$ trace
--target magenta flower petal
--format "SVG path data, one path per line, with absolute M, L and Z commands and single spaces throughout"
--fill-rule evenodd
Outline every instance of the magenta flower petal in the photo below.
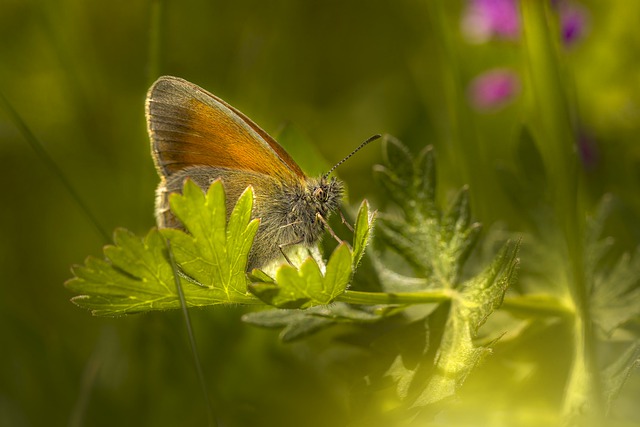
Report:
M 518 4 L 516 0 L 469 0 L 467 7 L 462 20 L 462 28 L 463 32 L 470 41 L 478 43 L 485 42 L 492 38 L 517 39 L 520 33 L 520 20 L 518 8 Z
M 588 14 L 586 9 L 579 4 L 572 2 L 563 2 L 558 5 L 560 20 L 562 40 L 565 46 L 571 46 L 585 35 L 587 31 Z
M 516 73 L 511 70 L 501 68 L 488 71 L 480 75 L 473 80 L 469 87 L 469 93 L 470 101 L 473 107 L 479 110 L 494 110 L 503 106 L 513 99 L 520 89 L 520 81 Z
M 583 129 L 579 129 L 577 135 L 577 147 L 581 162 L 585 170 L 588 172 L 594 171 L 598 166 L 600 162 L 600 153 L 596 142 L 590 134 Z

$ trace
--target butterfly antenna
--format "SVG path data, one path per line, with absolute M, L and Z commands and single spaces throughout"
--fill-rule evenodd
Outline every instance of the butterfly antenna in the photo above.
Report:
M 377 134 L 370 137 L 362 143 L 348 155 L 332 167 L 328 172 L 323 175 L 323 178 L 327 178 L 335 169 L 346 161 L 356 153 L 368 144 L 380 138 L 382 136 L 379 134 Z

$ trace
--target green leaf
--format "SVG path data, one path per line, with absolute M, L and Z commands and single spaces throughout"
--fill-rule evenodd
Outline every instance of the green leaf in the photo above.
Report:
M 340 323 L 372 323 L 378 321 L 385 316 L 365 310 L 344 303 L 336 302 L 326 306 L 316 306 L 305 310 L 289 309 L 275 309 L 244 314 L 242 320 L 247 323 L 266 328 L 282 328 L 280 339 L 284 342 L 290 342 L 301 339 L 333 325 Z
M 462 307 L 464 308 L 463 317 L 468 319 L 474 335 L 490 314 L 501 305 L 508 287 L 516 281 L 517 271 L 519 263 L 517 256 L 519 249 L 519 242 L 508 241 L 503 247 L 490 266 L 482 273 L 466 282 L 462 289 Z
M 314 316 L 315 311 L 327 309 L 321 306 L 316 306 L 306 310 L 292 309 L 276 309 L 251 313 L 243 315 L 242 320 L 247 323 L 266 328 L 283 329 L 280 333 L 280 340 L 283 342 L 292 342 L 303 338 L 315 333 L 328 327 L 335 323 L 329 319 Z
M 426 386 L 414 402 L 412 407 L 423 407 L 453 397 L 471 372 L 492 350 L 487 346 L 477 347 L 473 344 L 470 321 L 459 314 L 460 308 L 457 304 L 452 304 L 452 313 L 449 317 L 445 327 L 445 333 L 439 347 L 433 375 Z
M 386 372 L 385 375 L 390 377 L 396 385 L 396 394 L 402 401 L 408 397 L 410 387 L 415 377 L 417 369 L 413 368 L 414 369 L 407 368 L 403 360 L 402 355 L 398 355 L 394 360 L 389 368 Z
M 117 229 L 114 234 L 115 246 L 107 246 L 104 251 L 109 260 L 103 260 L 93 257 L 87 258 L 84 266 L 73 266 L 72 271 L 76 277 L 66 282 L 68 289 L 81 294 L 71 300 L 78 305 L 91 310 L 93 315 L 118 315 L 179 306 L 178 295 L 172 280 L 171 267 L 164 257 L 164 242 L 158 230 L 152 230 L 144 239 L 140 239 L 125 229 Z
M 261 271 L 254 270 L 250 276 L 251 281 L 250 290 L 259 298 L 266 303 L 283 309 L 306 308 L 318 305 L 325 305 L 331 303 L 346 290 L 368 244 L 373 226 L 374 216 L 369 210 L 368 202 L 363 201 L 358 212 L 354 230 L 353 245 L 353 250 L 345 243 L 338 246 L 332 254 L 326 266 L 320 266 L 314 258 L 308 256 L 297 269 L 291 265 L 283 264 L 275 272 L 275 280 Z
M 617 328 L 632 319 L 637 318 L 640 314 L 640 250 L 636 250 L 633 255 L 623 254 L 610 272 L 606 273 L 600 270 L 594 276 L 594 287 L 591 297 L 592 311 L 595 321 L 606 333 L 610 334 Z
M 591 309 L 593 320 L 606 334 L 612 334 L 614 330 L 640 315 L 640 247 L 632 254 L 626 253 L 619 257 L 612 266 L 605 264 L 605 258 L 616 259 L 611 255 L 613 248 L 613 239 L 601 237 L 606 221 L 612 209 L 612 196 L 604 196 L 600 203 L 594 216 L 589 218 L 586 239 L 586 276 L 589 282 Z
M 353 249 L 353 264 L 354 270 L 358 266 L 364 254 L 366 248 L 370 240 L 375 214 L 370 212 L 368 202 L 364 199 L 358 212 L 354 226 Z
M 602 372 L 603 392 L 605 399 L 607 413 L 611 408 L 613 402 L 617 397 L 623 386 L 628 379 L 632 372 L 640 366 L 640 343 L 635 343 L 622 353 L 618 359 L 609 366 Z
M 386 165 L 376 167 L 375 171 L 391 198 L 402 207 L 403 216 L 380 215 L 379 235 L 389 246 L 397 252 L 414 268 L 419 276 L 430 279 L 430 286 L 454 289 L 459 285 L 460 275 L 463 265 L 479 237 L 480 225 L 471 222 L 467 188 L 460 191 L 455 201 L 443 216 L 435 202 L 435 162 L 432 148 L 427 146 L 414 161 L 405 146 L 395 139 L 387 138 L 385 148 L 387 153 L 385 157 Z
M 391 327 L 390 331 L 374 341 L 373 346 L 383 352 L 392 352 L 396 354 L 393 361 L 384 375 L 391 378 L 396 384 L 396 394 L 400 401 L 410 401 L 415 392 L 415 384 L 420 382 L 419 377 L 423 376 L 424 372 L 430 368 L 431 360 L 426 357 L 430 348 L 429 322 L 427 318 L 422 317 L 415 321 L 405 324 L 401 324 L 396 328 Z
M 73 272 L 76 277 L 67 282 L 67 287 L 80 295 L 73 298 L 73 302 L 92 311 L 93 315 L 118 315 L 162 309 L 178 308 L 180 304 L 163 238 L 169 239 L 179 271 L 187 305 L 192 306 L 239 303 L 243 304 L 259 302 L 248 290 L 249 281 L 245 270 L 252 243 L 260 221 L 251 219 L 253 195 L 250 187 L 241 195 L 228 219 L 223 185 L 218 181 L 213 183 L 206 194 L 192 181 L 186 180 L 182 194 L 172 194 L 170 201 L 172 211 L 189 233 L 176 229 L 152 230 L 143 240 L 124 230 L 118 230 L 115 235 L 115 245 L 106 247 L 104 251 L 105 259 L 88 258 L 84 266 L 75 266 Z M 254 271 L 252 277 L 255 282 L 251 289 L 262 299 L 278 307 L 297 308 L 330 303 L 347 288 L 356 265 L 348 244 L 342 244 L 333 252 L 326 267 L 309 258 L 302 262 L 299 272 L 288 265 L 281 266 L 275 275 L 277 282 L 261 271 Z M 360 259 L 368 242 L 373 220 L 365 201 L 360 208 L 354 236 L 354 246 Z
M 224 189 L 221 182 L 217 181 L 213 183 L 206 195 L 196 184 L 189 180 L 185 184 L 183 194 L 172 194 L 170 201 L 172 210 L 191 234 L 174 229 L 165 229 L 161 232 L 171 240 L 175 258 L 183 273 L 203 286 L 216 291 L 218 300 L 229 302 L 243 302 L 247 297 L 247 280 L 245 271 L 249 252 L 260 221 L 250 219 L 253 197 L 251 189 L 247 189 L 239 198 L 227 224 Z
M 224 190 L 220 182 L 213 183 L 206 195 L 192 181 L 187 181 L 182 195 L 174 195 L 171 199 L 171 208 L 191 234 L 173 229 L 151 230 L 143 240 L 123 229 L 118 229 L 114 234 L 115 245 L 104 247 L 105 260 L 92 257 L 87 259 L 84 266 L 75 266 L 72 271 L 75 277 L 66 282 L 66 287 L 79 294 L 71 300 L 78 305 L 91 310 L 93 315 L 110 316 L 178 308 L 180 304 L 171 266 L 166 253 L 165 237 L 171 241 L 171 246 L 181 273 L 182 286 L 187 306 L 204 306 L 218 304 L 256 303 L 256 299 L 247 292 L 246 264 L 252 241 L 258 226 L 258 220 L 250 220 L 253 196 L 250 188 L 240 197 L 227 223 Z
M 517 255 L 520 243 L 508 242 L 488 268 L 481 274 L 464 283 L 460 290 L 452 300 L 449 314 L 435 362 L 434 374 L 413 404 L 414 407 L 421 407 L 432 404 L 454 396 L 469 374 L 491 351 L 491 344 L 484 346 L 476 346 L 473 341 L 478 329 L 492 312 L 500 305 L 507 289 L 515 280 L 518 263 Z
M 316 261 L 310 257 L 303 262 L 299 269 L 286 264 L 281 266 L 276 273 L 276 280 L 255 282 L 251 284 L 251 291 L 262 300 L 268 304 L 283 308 L 306 308 L 316 305 L 325 305 L 330 303 L 338 296 L 344 292 L 349 284 L 352 272 L 352 253 L 344 242 L 336 248 L 327 264 L 325 274 L 323 275 Z

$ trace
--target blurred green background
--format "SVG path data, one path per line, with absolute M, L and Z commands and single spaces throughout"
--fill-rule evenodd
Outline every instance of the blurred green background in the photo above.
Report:
M 141 235 L 154 225 L 153 202 L 158 179 L 150 157 L 143 107 L 147 89 L 159 74 L 177 75 L 200 85 L 234 105 L 273 135 L 288 122 L 332 165 L 373 133 L 391 133 L 415 151 L 433 143 L 438 154 L 439 182 L 443 202 L 459 187 L 469 183 L 476 219 L 488 225 L 499 223 L 513 231 L 530 231 L 520 209 L 499 184 L 501 167 L 518 172 L 514 159 L 522 123 L 529 122 L 526 105 L 533 101 L 520 41 L 502 40 L 479 44 L 467 41 L 460 26 L 467 2 L 438 0 L 360 1 L 159 1 L 1 0 L 0 5 L 0 91 L 44 147 L 107 232 L 123 226 Z M 112 319 L 95 318 L 68 302 L 72 295 L 63 286 L 72 266 L 90 255 L 100 256 L 104 241 L 56 176 L 29 145 L 6 109 L 0 109 L 0 165 L 4 191 L 0 213 L 0 343 L 0 426 L 65 425 L 205 425 L 206 415 L 180 313 L 167 312 Z M 241 307 L 220 307 L 192 312 L 204 369 L 217 410 L 225 426 L 318 426 L 358 424 L 378 397 L 357 395 L 366 388 L 358 381 L 374 363 L 357 349 L 330 344 L 330 333 L 292 345 L 278 344 L 276 332 L 261 330 L 240 323 Z M 612 228 L 623 250 L 635 247 L 640 240 L 640 102 L 640 34 L 637 30 L 640 3 L 617 0 L 581 2 L 588 14 L 588 29 L 579 41 L 559 53 L 572 113 L 580 117 L 596 160 L 578 170 L 588 206 L 610 191 L 620 198 Z M 528 390 L 495 390 L 507 413 L 509 399 L 520 399 L 522 414 L 558 411 L 569 354 L 557 354 L 568 332 L 559 328 L 540 328 L 539 334 L 499 352 L 469 386 L 470 393 L 512 358 L 529 363 L 521 375 L 543 372 Z M 481 112 L 466 101 L 470 83 L 476 76 L 495 67 L 510 68 L 520 76 L 521 90 L 503 107 Z M 371 179 L 371 166 L 380 160 L 380 147 L 373 143 L 337 171 L 349 186 L 352 202 L 368 196 L 379 209 L 386 204 Z M 621 417 L 640 422 L 640 411 L 633 405 L 640 392 L 640 378 L 633 374 L 616 408 Z

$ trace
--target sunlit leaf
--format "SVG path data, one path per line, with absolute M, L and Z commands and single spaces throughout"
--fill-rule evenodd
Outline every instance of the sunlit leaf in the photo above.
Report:
M 632 373 L 636 369 L 640 366 L 640 343 L 634 343 L 624 352 L 619 357 L 619 358 L 606 368 L 602 373 L 602 379 L 607 411 L 609 411 L 613 402 Z
M 480 226 L 471 222 L 467 189 L 463 189 L 447 212 L 443 214 L 437 207 L 435 201 L 435 164 L 433 151 L 429 146 L 414 160 L 400 142 L 392 138 L 385 140 L 386 164 L 376 167 L 375 171 L 389 194 L 402 208 L 403 217 L 380 213 L 379 236 L 415 268 L 419 276 L 429 278 L 433 286 L 453 288 L 459 285 L 460 273 L 462 267 L 479 236 Z
M 167 257 L 165 239 L 169 239 L 176 260 L 181 272 L 183 288 L 187 306 L 202 306 L 220 304 L 255 303 L 256 299 L 247 292 L 246 264 L 252 241 L 258 226 L 258 221 L 250 219 L 253 196 L 250 188 L 241 196 L 227 224 L 224 191 L 221 183 L 217 182 L 212 185 L 206 195 L 193 183 L 187 180 L 183 195 L 173 195 L 171 201 L 172 209 L 191 234 L 175 229 L 151 230 L 143 240 L 125 230 L 116 230 L 114 237 L 115 244 L 104 249 L 105 259 L 88 258 L 84 266 L 76 266 L 73 270 L 75 277 L 66 283 L 66 287 L 79 294 L 71 300 L 80 306 L 91 310 L 94 315 L 120 315 L 155 310 L 178 308 L 180 304 L 171 266 Z

